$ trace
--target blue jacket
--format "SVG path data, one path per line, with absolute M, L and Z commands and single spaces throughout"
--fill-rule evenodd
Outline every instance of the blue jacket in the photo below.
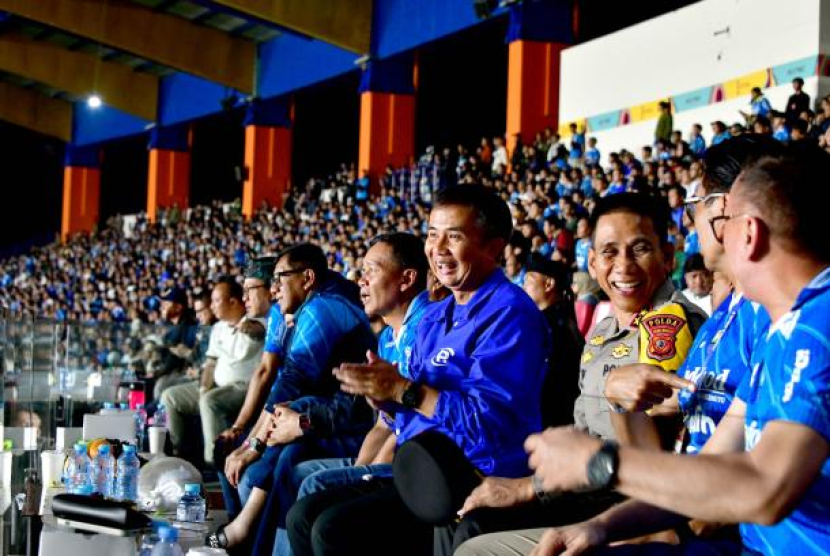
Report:
M 436 430 L 452 438 L 482 473 L 513 477 L 528 475 L 527 457 L 522 445 L 527 436 L 541 429 L 540 393 L 546 370 L 550 342 L 548 325 L 544 317 L 524 291 L 509 282 L 501 270 L 495 270 L 466 305 L 458 305 L 453 296 L 430 306 L 421 321 L 410 367 L 413 380 L 431 386 L 440 392 L 432 419 L 411 411 L 400 411 L 394 419 L 399 444 L 427 430 Z

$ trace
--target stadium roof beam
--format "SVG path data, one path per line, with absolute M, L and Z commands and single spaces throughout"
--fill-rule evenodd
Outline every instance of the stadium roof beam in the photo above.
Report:
M 358 54 L 365 54 L 370 51 L 372 12 L 372 0 L 280 0 L 213 0 L 213 3 L 221 5 L 245 15 L 253 17 L 305 35 L 313 37 Z
M 34 91 L 22 88 L 6 83 L 0 82 L 0 120 L 14 124 L 42 134 L 69 142 L 72 134 L 72 105 L 67 101 L 51 98 Z
M 0 9 L 20 17 L 63 30 L 115 48 L 247 93 L 253 93 L 256 49 L 252 42 L 231 36 L 221 31 L 186 21 L 179 17 L 151 10 L 126 0 L 0 0 Z
M 156 120 L 159 79 L 152 75 L 133 71 L 129 66 L 99 60 L 94 56 L 70 50 L 45 42 L 31 40 L 22 35 L 11 33 L 0 34 L 0 70 L 22 76 L 77 96 L 99 95 L 107 105 L 150 121 Z

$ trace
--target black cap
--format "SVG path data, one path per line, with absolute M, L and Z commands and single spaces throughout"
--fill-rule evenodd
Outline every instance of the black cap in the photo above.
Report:
M 261 280 L 267 283 L 271 281 L 277 261 L 277 257 L 273 256 L 263 256 L 251 260 L 248 264 L 245 270 L 245 278 L 252 278 Z
M 163 301 L 167 301 L 179 304 L 183 306 L 187 306 L 188 302 L 187 297 L 185 291 L 178 287 L 174 287 L 163 289 L 160 293 L 160 299 Z
M 553 278 L 556 283 L 557 288 L 566 288 L 568 280 L 568 270 L 564 264 L 558 261 L 553 261 L 546 258 L 538 252 L 533 252 L 529 257 L 526 266 L 526 272 L 536 272 L 548 277 Z
M 393 463 L 393 473 L 394 483 L 401 498 L 410 511 L 419 519 L 432 525 L 443 526 L 454 522 L 466 499 L 475 488 L 481 484 L 483 475 L 466 457 L 462 450 L 449 437 L 434 431 L 428 431 L 417 436 L 404 443 L 397 451 Z

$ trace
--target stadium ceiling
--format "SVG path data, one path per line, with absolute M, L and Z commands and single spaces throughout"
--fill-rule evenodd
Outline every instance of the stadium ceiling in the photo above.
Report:
M 0 119 L 67 141 L 71 138 L 72 104 L 98 93 L 109 106 L 151 122 L 157 120 L 160 80 L 179 71 L 248 94 L 256 94 L 257 45 L 286 33 L 318 39 L 358 54 L 369 53 L 373 0 L 0 0 Z

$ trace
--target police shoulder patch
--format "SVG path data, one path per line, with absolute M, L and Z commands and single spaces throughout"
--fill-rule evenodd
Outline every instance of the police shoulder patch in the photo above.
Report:
M 641 327 L 648 336 L 646 351 L 647 356 L 657 361 L 664 361 L 674 358 L 677 353 L 676 341 L 679 333 L 686 324 L 685 318 L 671 313 L 658 313 L 645 316 L 641 321 Z

